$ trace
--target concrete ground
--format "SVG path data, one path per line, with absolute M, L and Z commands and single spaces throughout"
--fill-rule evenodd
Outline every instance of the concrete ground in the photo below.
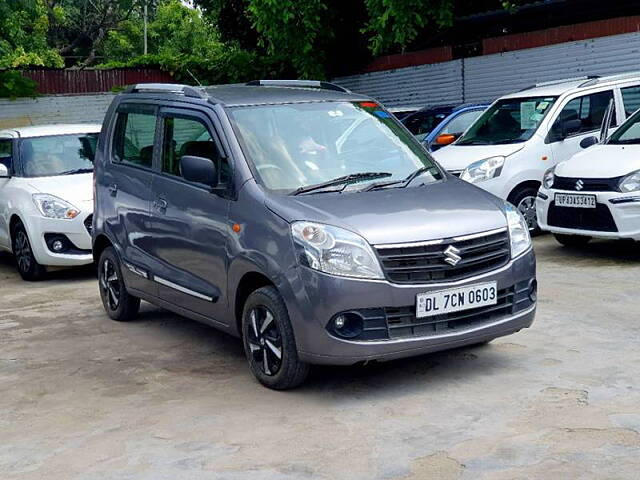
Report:
M 29 284 L 19 279 L 9 257 L 0 255 L 0 479 L 176 480 L 181 479 L 386 479 L 639 478 L 640 465 L 640 245 L 599 241 L 580 251 L 563 249 L 548 235 L 535 240 L 539 263 L 539 311 L 534 327 L 486 345 L 360 368 L 317 368 L 302 389 L 284 393 L 270 391 L 257 384 L 248 371 L 239 340 L 145 304 L 140 320 L 123 325 L 105 317 L 91 270 L 56 272 L 47 281 Z

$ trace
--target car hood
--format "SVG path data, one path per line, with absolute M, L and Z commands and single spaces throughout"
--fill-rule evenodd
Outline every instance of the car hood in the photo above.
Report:
M 464 235 L 506 227 L 506 218 L 503 212 L 503 202 L 496 197 L 472 185 L 454 178 L 420 187 L 393 188 L 368 192 L 341 193 L 321 193 L 295 196 L 267 195 L 265 202 L 268 208 L 289 222 L 300 220 L 313 221 L 338 226 L 360 234 L 371 244 L 415 242 Z
M 525 143 L 516 143 L 518 144 L 496 145 L 475 145 L 459 146 L 454 144 L 440 149 L 431 154 L 442 167 L 449 171 L 463 170 L 469 166 L 473 162 L 496 156 L 509 156 L 519 151 L 524 148 Z
M 574 178 L 613 178 L 623 176 L 640 169 L 640 145 L 605 145 L 596 145 L 578 153 L 566 161 L 557 165 L 555 173 L 559 176 Z
M 29 186 L 38 192 L 54 195 L 72 204 L 81 210 L 93 210 L 93 175 L 90 173 L 82 173 L 84 174 L 66 175 L 47 177 L 33 177 L 27 179 Z

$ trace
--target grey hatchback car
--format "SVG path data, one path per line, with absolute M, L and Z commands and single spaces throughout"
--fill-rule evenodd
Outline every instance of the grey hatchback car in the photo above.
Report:
M 107 114 L 96 152 L 93 253 L 98 266 L 99 287 L 105 310 L 113 320 L 125 321 L 135 317 L 142 299 L 242 338 L 250 369 L 263 385 L 276 389 L 293 388 L 303 382 L 311 364 L 352 364 L 388 360 L 485 342 L 532 325 L 536 307 L 535 258 L 526 222 L 510 204 L 446 173 L 401 124 L 376 101 L 323 81 L 256 81 L 249 84 L 198 88 L 178 85 L 138 84 L 116 97 Z

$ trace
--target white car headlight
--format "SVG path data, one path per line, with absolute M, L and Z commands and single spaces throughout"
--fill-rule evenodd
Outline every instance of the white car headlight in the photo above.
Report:
M 32 197 L 34 203 L 40 212 L 44 217 L 60 219 L 72 219 L 78 216 L 81 211 L 71 204 L 55 196 L 48 194 L 33 194 Z
M 632 173 L 623 178 L 619 185 L 620 191 L 625 193 L 628 192 L 634 192 L 640 190 L 640 170 Z
M 300 250 L 299 260 L 302 264 L 316 270 L 329 274 L 348 277 L 375 279 L 380 279 L 384 277 L 378 260 L 370 245 L 360 236 L 352 232 L 333 226 L 303 221 L 293 222 L 291 227 L 294 241 Z
M 517 257 L 529 249 L 532 244 L 528 226 L 526 221 L 522 215 L 511 203 L 505 202 L 505 209 L 510 238 L 511 250 L 511 255 L 512 259 Z
M 555 178 L 555 167 L 553 167 L 548 169 L 545 173 L 543 177 L 543 186 L 545 189 L 549 189 L 553 187 L 553 185 Z
M 500 175 L 506 158 L 502 156 L 495 156 L 472 163 L 464 170 L 460 177 L 461 179 L 471 183 L 477 183 L 494 178 Z

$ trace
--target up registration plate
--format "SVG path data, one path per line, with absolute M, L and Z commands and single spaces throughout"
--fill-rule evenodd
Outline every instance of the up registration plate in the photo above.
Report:
M 574 194 L 565 194 L 555 193 L 555 205 L 559 207 L 587 208 L 596 208 L 596 195 Z
M 481 284 L 426 293 L 418 294 L 416 305 L 416 317 L 418 318 L 451 313 L 486 306 L 497 304 L 497 285 L 495 281 Z

